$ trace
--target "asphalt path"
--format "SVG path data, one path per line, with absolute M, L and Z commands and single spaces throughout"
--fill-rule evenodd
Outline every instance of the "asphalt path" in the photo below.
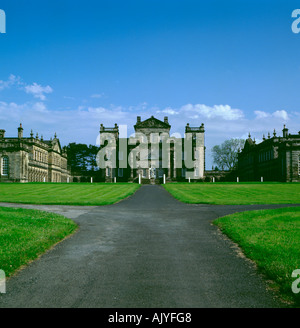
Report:
M 239 206 L 197 205 L 184 204 L 176 200 L 161 186 L 144 185 L 134 195 L 114 205 L 92 207 L 76 206 L 58 206 L 24 205 L 1 203 L 0 206 L 8 206 L 40 209 L 61 214 L 74 220 L 80 226 L 77 232 L 57 245 L 8 280 L 6 286 L 6 294 L 0 294 L 0 307 L 19 308 L 172 308 L 243 308 L 282 307 L 283 305 L 267 287 L 266 282 L 251 262 L 243 257 L 236 246 L 221 233 L 211 222 L 221 216 L 240 211 L 282 207 L 291 205 L 261 205 Z

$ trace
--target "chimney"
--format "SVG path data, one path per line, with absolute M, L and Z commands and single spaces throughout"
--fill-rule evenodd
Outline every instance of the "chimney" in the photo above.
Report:
M 137 123 L 140 123 L 141 121 L 141 116 L 137 116 Z
M 288 130 L 284 124 L 284 127 L 282 131 L 283 131 L 283 137 L 286 138 L 288 137 Z
M 6 131 L 2 129 L 0 131 L 0 139 L 4 139 L 5 135 L 5 133 Z
M 169 124 L 168 121 L 168 117 L 166 115 L 164 118 L 164 123 Z
M 22 125 L 20 122 L 20 127 L 18 127 L 18 138 L 21 139 L 23 138 L 23 130 Z

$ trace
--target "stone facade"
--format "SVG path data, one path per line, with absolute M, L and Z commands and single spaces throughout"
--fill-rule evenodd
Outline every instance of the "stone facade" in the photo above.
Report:
M 199 180 L 204 178 L 205 162 L 204 129 L 203 123 L 200 127 L 191 127 L 187 124 L 185 130 L 185 136 L 189 136 L 191 140 L 193 160 L 196 164 L 195 156 L 199 156 L 198 165 L 192 168 L 187 168 L 184 158 L 185 154 L 185 138 L 174 137 L 170 137 L 170 132 L 171 126 L 168 121 L 168 116 L 161 121 L 152 116 L 148 119 L 142 121 L 139 115 L 134 126 L 135 136 L 142 134 L 147 138 L 148 143 L 148 147 L 145 158 L 138 158 L 140 162 L 145 164 L 133 169 L 132 165 L 128 165 L 132 151 L 138 143 L 131 144 L 130 138 L 120 138 L 119 133 L 119 128 L 116 123 L 114 127 L 108 128 L 100 124 L 100 136 L 106 133 L 112 133 L 116 141 L 116 167 L 112 168 L 108 167 L 102 170 L 102 177 L 107 181 L 137 181 L 140 177 L 143 183 L 155 183 L 162 182 L 165 175 L 166 181 L 187 181 L 188 177 Z M 168 138 L 168 145 L 167 156 L 163 159 L 162 153 L 163 149 L 163 138 Z M 179 146 L 182 151 L 180 154 L 180 159 L 178 162 L 177 152 Z M 153 143 L 157 144 L 157 149 L 153 151 Z M 127 149 L 125 154 L 120 149 Z M 196 143 L 196 133 L 198 140 Z M 155 137 L 159 138 L 154 141 Z
M 5 130 L 0 130 L 0 182 L 68 182 L 71 178 L 67 163 L 67 155 L 62 149 L 59 140 L 55 134 L 54 139 L 47 140 L 43 140 L 43 137 L 39 138 L 38 133 L 35 138 L 31 130 L 30 137 L 23 137 L 23 129 L 21 123 L 18 132 L 18 137 L 5 137 Z
M 300 132 L 297 134 L 289 134 L 288 129 L 284 125 L 282 137 L 276 135 L 275 129 L 272 138 L 269 133 L 267 138 L 263 137 L 263 141 L 258 144 L 249 136 L 245 143 L 244 149 L 238 154 L 238 174 L 240 178 L 240 181 L 261 181 L 261 177 L 265 181 L 298 182 L 300 182 Z

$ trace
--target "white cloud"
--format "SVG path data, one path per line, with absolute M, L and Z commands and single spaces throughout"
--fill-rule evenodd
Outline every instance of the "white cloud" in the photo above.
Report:
M 92 93 L 91 98 L 102 98 L 104 95 L 104 93 L 100 93 L 102 94 L 93 94 Z
M 45 93 L 48 94 L 53 92 L 53 89 L 49 86 L 44 87 L 34 82 L 32 85 L 26 85 L 24 88 L 26 93 L 31 94 L 36 98 L 38 98 L 41 100 L 45 100 L 46 98 Z
M 222 119 L 231 121 L 232 120 L 236 120 L 240 119 L 244 117 L 243 111 L 239 109 L 234 109 L 230 107 L 232 106 L 226 105 L 214 105 L 213 107 L 202 104 L 198 104 L 194 105 L 190 104 L 188 104 L 184 106 L 183 105 L 182 110 L 188 112 L 194 112 L 198 114 L 204 118 L 210 119 L 213 118 L 220 118 Z
M 287 121 L 289 118 L 288 113 L 284 110 L 278 110 L 272 114 L 273 116 L 277 118 L 282 119 L 285 121 Z
M 8 79 L 8 80 L 5 81 L 1 80 L 0 81 L 0 91 L 10 87 L 11 86 L 15 84 L 21 84 L 21 82 L 20 77 L 16 77 L 15 75 L 11 74 Z
M 254 111 L 255 114 L 257 119 L 261 119 L 266 118 L 270 116 L 271 115 L 263 111 Z
M 169 108 L 167 108 L 161 111 L 159 110 L 157 110 L 156 113 L 162 113 L 170 115 L 175 115 L 179 114 L 179 112 L 174 110 L 175 109 Z
M 44 113 L 48 112 L 46 106 L 43 102 L 38 102 L 33 105 L 33 109 L 39 112 L 44 112 Z
M 102 113 L 106 111 L 106 109 L 102 107 L 88 107 L 88 112 L 93 113 Z
M 283 120 L 285 122 L 289 120 L 289 116 L 287 112 L 284 110 L 278 110 L 272 113 L 268 113 L 263 111 L 254 111 L 255 115 L 256 115 L 256 119 L 264 119 L 268 118 L 268 120 L 272 118 Z

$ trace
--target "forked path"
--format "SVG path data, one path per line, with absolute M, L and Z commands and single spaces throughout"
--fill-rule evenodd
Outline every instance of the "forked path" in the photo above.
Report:
M 142 186 L 132 197 L 113 205 L 96 207 L 54 206 L 34 206 L 28 205 L 22 207 L 42 209 L 60 213 L 73 219 L 80 227 L 77 233 L 57 245 L 37 260 L 7 281 L 7 294 L 0 294 L 0 307 L 75 307 L 162 308 L 245 307 L 281 307 L 271 292 L 266 290 L 266 285 L 251 263 L 238 255 L 231 242 L 224 238 L 211 223 L 213 219 L 233 212 L 251 209 L 281 207 L 285 205 L 253 206 L 226 206 L 190 205 L 179 202 L 160 186 Z

